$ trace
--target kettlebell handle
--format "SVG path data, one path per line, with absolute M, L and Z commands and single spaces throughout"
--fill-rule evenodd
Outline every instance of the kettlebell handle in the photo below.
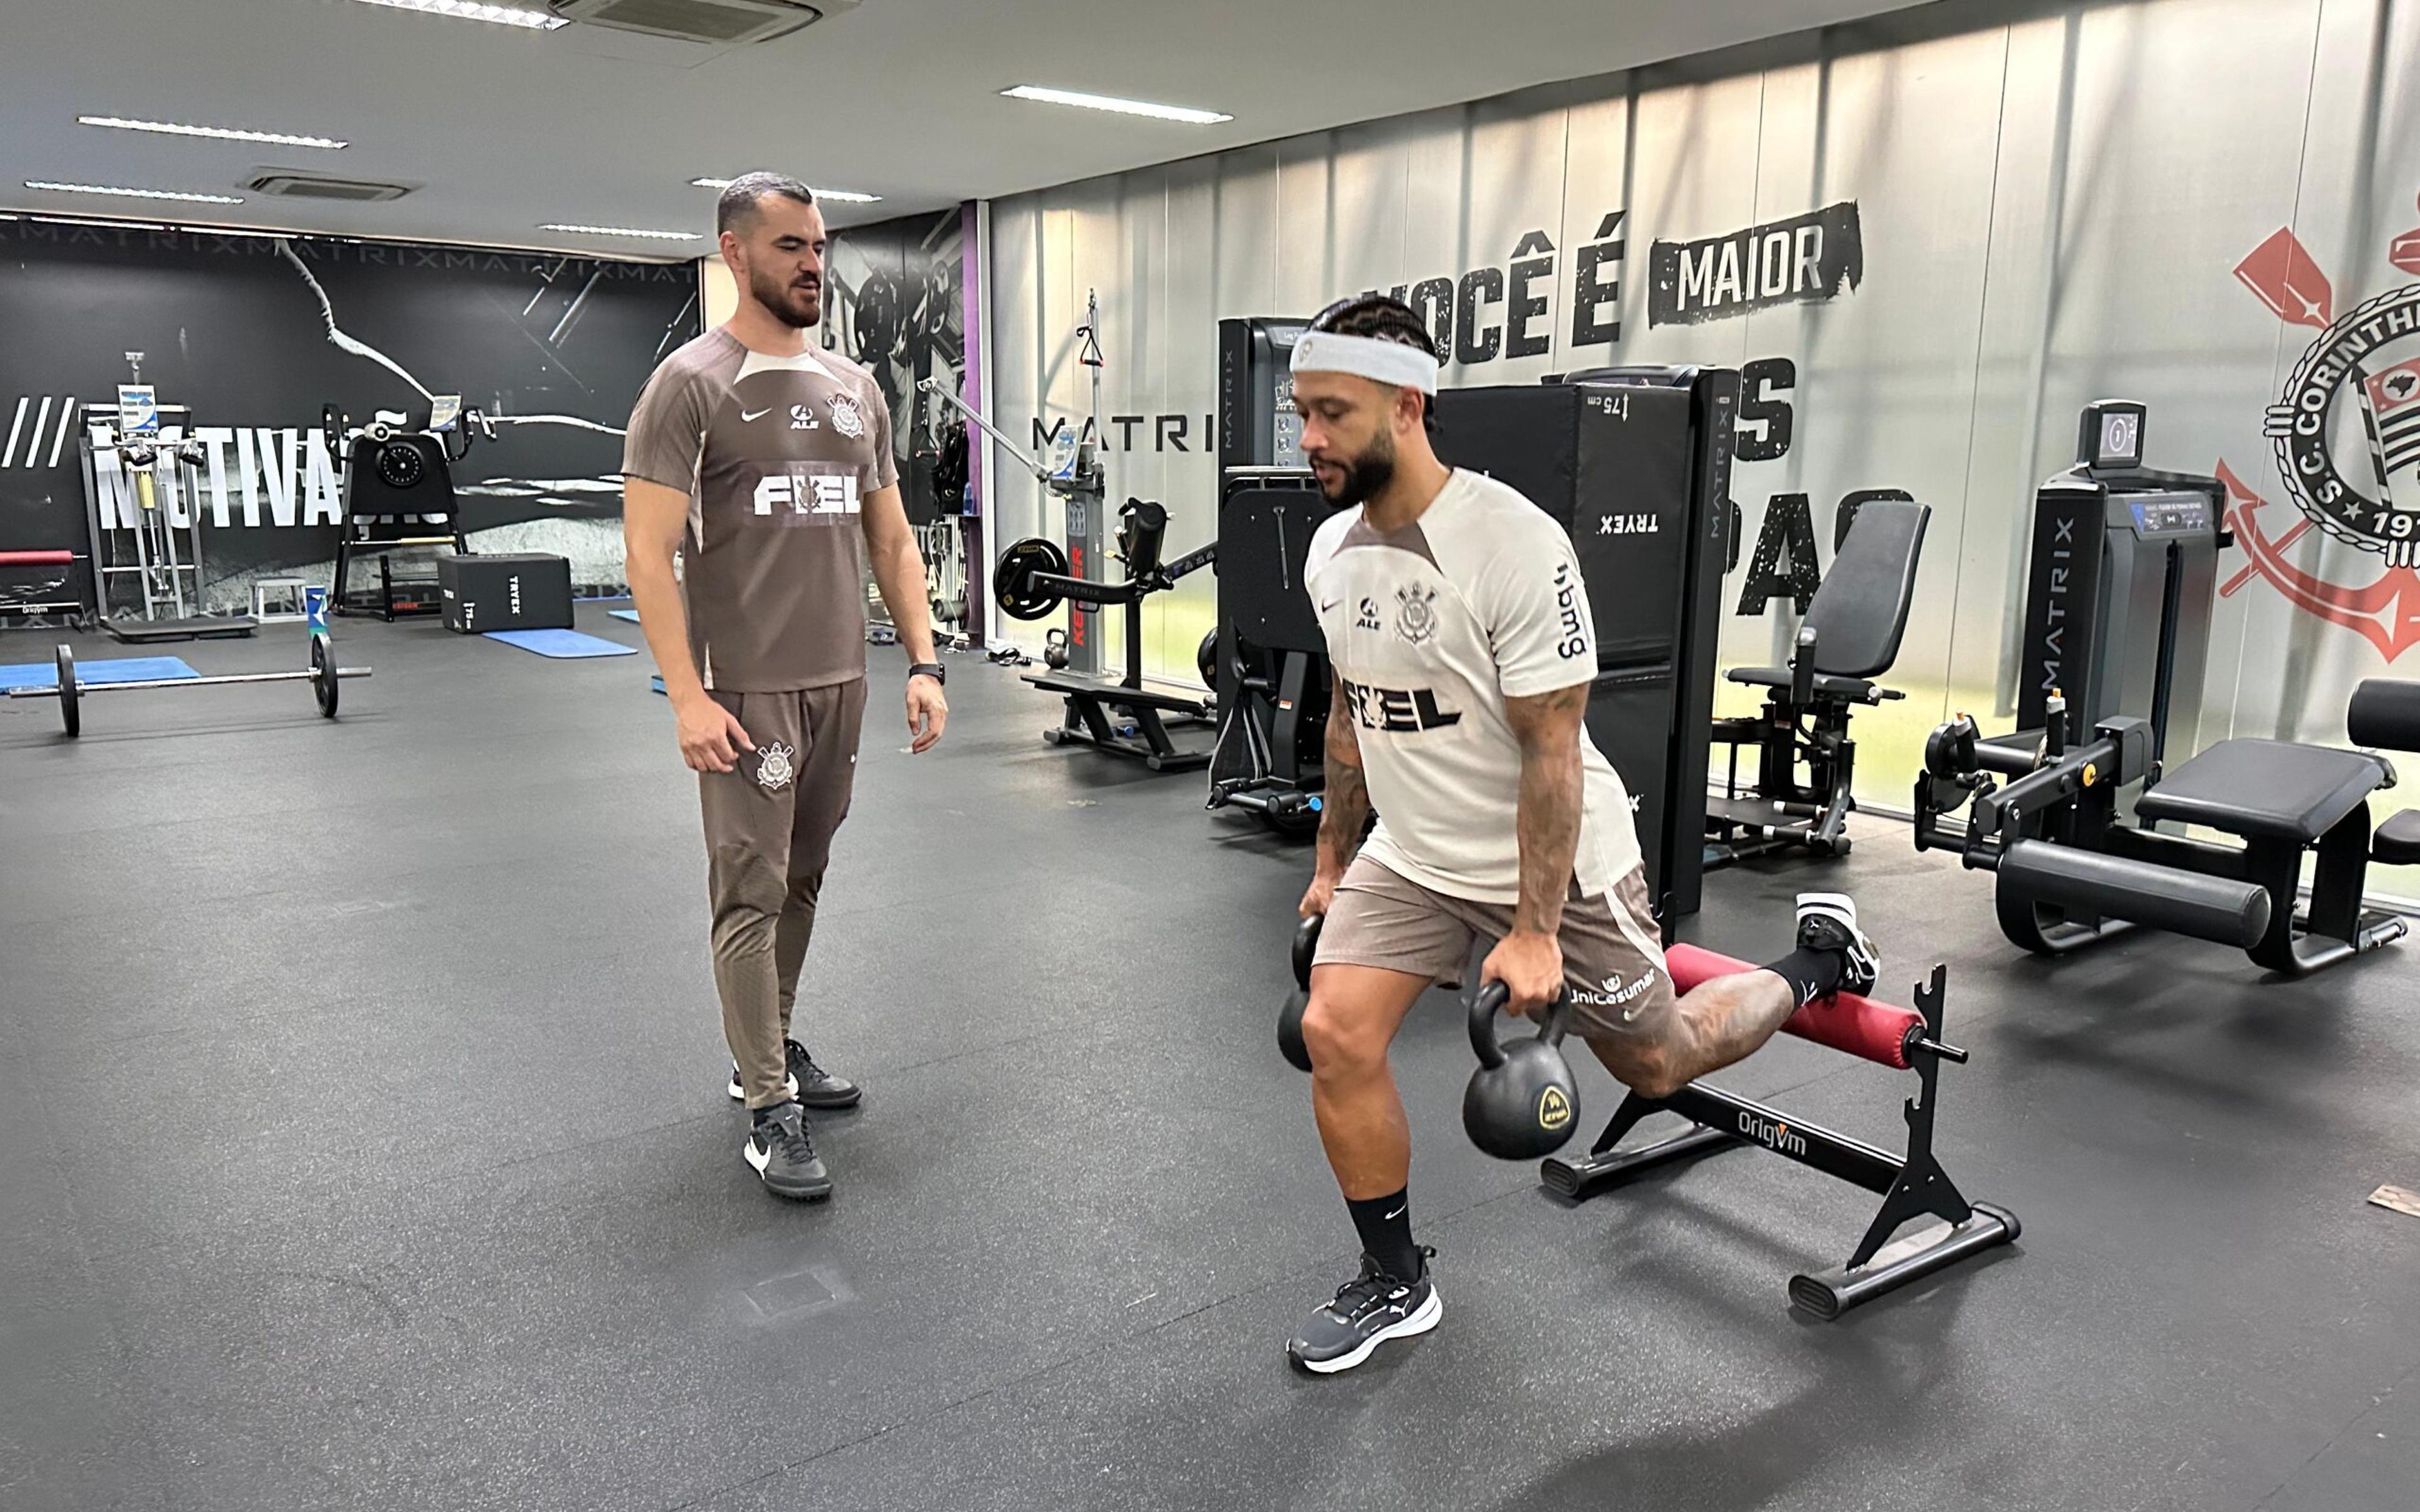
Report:
M 1510 988 L 1502 981 L 1488 981 L 1472 996 L 1467 1028 L 1473 1050 L 1482 1069 L 1493 1071 L 1505 1065 L 1506 1056 L 1496 1031 L 1494 1018 L 1510 1005 Z M 1559 1044 L 1565 1037 L 1568 1027 L 1569 1001 L 1567 994 L 1559 992 L 1552 1002 L 1537 1040 L 1549 1044 Z
M 1295 978 L 1300 988 L 1307 992 L 1311 985 L 1311 977 L 1325 916 L 1314 915 L 1300 920 L 1292 946 L 1292 962 Z

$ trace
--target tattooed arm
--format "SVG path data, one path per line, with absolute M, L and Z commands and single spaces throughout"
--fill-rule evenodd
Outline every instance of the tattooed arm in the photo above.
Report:
M 1513 930 L 1488 958 L 1486 976 L 1507 984 L 1516 1011 L 1526 1011 L 1550 1001 L 1562 980 L 1561 952 L 1556 937 L 1572 882 L 1583 805 L 1582 726 L 1589 688 L 1585 683 L 1539 695 L 1507 699 L 1506 717 L 1521 747 L 1517 821 L 1520 859 L 1520 891 Z
M 1304 917 L 1326 914 L 1334 889 L 1358 849 L 1370 814 L 1370 804 L 1354 720 L 1341 676 L 1335 678 L 1325 742 L 1325 790 L 1318 839 L 1317 873 L 1299 908 Z

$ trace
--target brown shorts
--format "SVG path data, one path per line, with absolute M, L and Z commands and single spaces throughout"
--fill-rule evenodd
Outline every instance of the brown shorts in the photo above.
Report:
M 1337 889 L 1321 934 L 1315 964 L 1369 966 L 1430 978 L 1440 985 L 1458 987 L 1476 940 L 1497 941 L 1512 931 L 1515 906 L 1475 902 L 1433 891 L 1365 856 L 1356 858 Z M 1566 904 L 1558 936 L 1564 957 L 1566 990 L 1574 1009 L 1570 1032 L 1588 1038 L 1661 1033 L 1675 998 L 1641 869 L 1634 869 L 1607 895 L 1575 897 Z

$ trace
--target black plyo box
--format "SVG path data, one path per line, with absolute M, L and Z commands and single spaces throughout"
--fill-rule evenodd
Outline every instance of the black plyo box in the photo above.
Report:
M 442 621 L 447 629 L 467 635 L 501 630 L 569 628 L 574 625 L 568 559 L 543 553 L 480 555 L 447 554 L 438 557 Z
M 1587 586 L 1602 668 L 1668 661 L 1681 625 L 1692 519 L 1689 393 L 1681 388 L 1556 385 L 1483 387 L 1443 391 L 1436 395 L 1437 455 L 1450 465 L 1488 474 L 1518 490 L 1566 528 Z

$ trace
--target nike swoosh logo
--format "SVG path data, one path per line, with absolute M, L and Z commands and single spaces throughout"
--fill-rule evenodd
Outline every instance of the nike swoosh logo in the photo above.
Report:
M 1324 603 L 1320 607 L 1320 612 L 1325 613 L 1340 606 L 1342 599 Z
M 1403 1215 L 1408 1209 L 1406 1204 L 1385 1215 L 1384 1221 L 1390 1221 Z
M 771 412 L 771 407 L 752 412 L 743 411 L 741 417 L 743 423 L 752 422 L 758 419 Z

